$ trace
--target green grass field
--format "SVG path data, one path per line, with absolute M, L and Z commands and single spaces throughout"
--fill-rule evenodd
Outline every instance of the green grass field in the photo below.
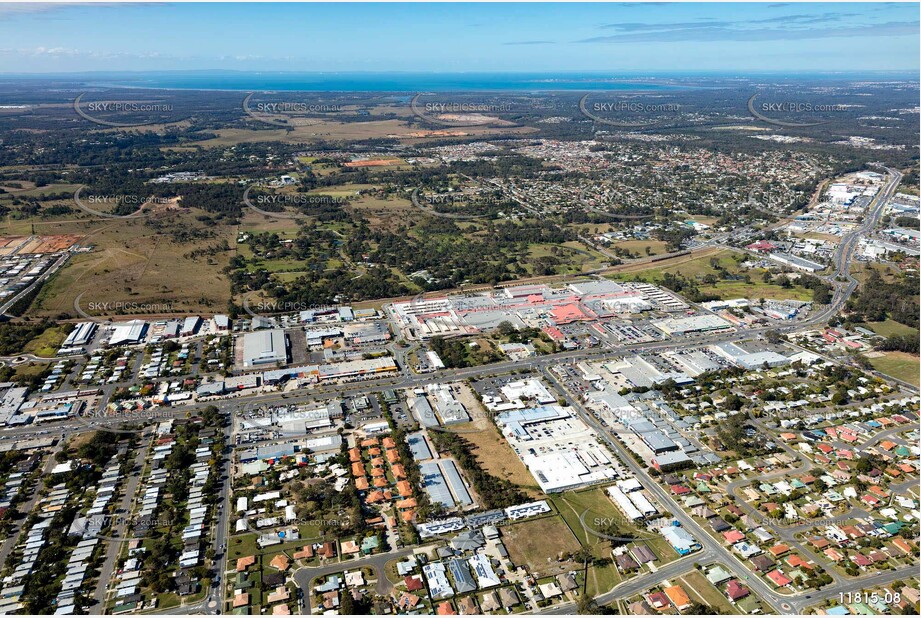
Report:
M 903 352 L 886 352 L 881 356 L 869 359 L 874 368 L 880 372 L 919 387 L 919 370 L 921 370 L 921 362 L 919 362 L 919 357 Z
M 47 329 L 40 335 L 26 344 L 23 349 L 24 353 L 33 354 L 40 357 L 53 357 L 72 328 L 71 325 L 59 325 Z
M 721 614 L 731 615 L 738 612 L 731 604 L 721 591 L 717 590 L 706 578 L 700 571 L 692 571 L 678 578 L 678 582 L 690 597 L 692 601 L 697 601 L 716 609 L 720 610 Z
M 857 325 L 862 327 L 867 328 L 884 337 L 897 336 L 904 336 L 916 338 L 919 336 L 919 330 L 895 321 L 890 318 L 882 322 L 862 323 Z
M 666 273 L 679 274 L 689 279 L 696 279 L 701 293 L 717 296 L 722 299 L 738 298 L 788 300 L 812 300 L 812 292 L 800 286 L 794 285 L 788 288 L 762 281 L 764 269 L 743 270 L 737 258 L 745 255 L 728 250 L 706 251 L 698 257 L 682 256 L 669 259 L 644 268 L 642 264 L 632 268 L 628 266 L 610 277 L 619 280 L 631 280 L 638 277 L 648 282 L 655 283 L 660 282 Z M 707 275 L 718 275 L 718 271 L 710 263 L 714 258 L 723 270 L 733 275 L 749 275 L 752 282 L 722 280 L 712 285 L 705 285 L 701 279 Z
M 581 522 L 584 521 L 589 528 L 596 529 L 604 527 L 603 520 L 618 518 L 618 528 L 625 537 L 633 537 L 646 544 L 660 559 L 658 565 L 674 560 L 677 556 L 674 551 L 662 537 L 649 533 L 623 521 L 619 511 L 600 488 L 595 488 L 577 492 L 566 492 L 552 496 L 552 501 L 581 544 L 590 549 L 595 557 L 610 559 L 612 546 L 610 541 L 594 534 L 585 529 Z M 604 566 L 592 566 L 586 576 L 586 594 L 596 595 L 607 592 L 625 578 L 611 562 Z M 584 511 L 584 518 L 579 518 Z

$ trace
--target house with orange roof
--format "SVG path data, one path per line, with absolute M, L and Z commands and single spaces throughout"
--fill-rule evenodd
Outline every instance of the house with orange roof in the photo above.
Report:
M 274 568 L 280 571 L 285 571 L 289 568 L 290 562 L 285 554 L 278 554 L 271 560 L 269 564 Z
M 367 438 L 360 443 L 361 448 L 367 448 L 374 447 L 379 445 L 379 441 L 375 438 Z
M 774 570 L 766 574 L 766 577 L 772 581 L 776 587 L 782 587 L 790 585 L 793 582 L 790 579 L 778 570 Z
M 237 560 L 236 567 L 236 572 L 243 572 L 256 563 L 256 557 L 252 555 L 250 556 L 242 557 Z
M 436 615 L 457 615 L 457 613 L 454 609 L 450 602 L 444 601 L 437 606 L 436 611 Z
M 853 525 L 847 525 L 845 526 L 840 526 L 840 530 L 845 534 L 851 539 L 856 539 L 865 537 L 865 533 Z
M 814 569 L 814 564 L 808 561 L 807 561 L 797 554 L 792 554 L 785 559 L 786 563 L 793 568 L 800 568 L 810 570 Z
M 314 552 L 312 545 L 306 545 L 299 551 L 293 553 L 293 559 L 298 560 L 307 560 L 313 558 Z
M 395 449 L 390 449 L 385 452 L 386 458 L 389 463 L 394 464 L 400 461 L 400 457 L 398 451 L 394 450 Z
M 368 494 L 365 501 L 369 504 L 376 504 L 384 501 L 385 500 L 383 492 L 379 490 L 375 490 Z
M 388 436 L 382 439 L 382 443 L 383 447 L 387 449 L 392 449 L 397 447 L 396 443 L 392 437 Z
M 352 469 L 352 475 L 356 477 L 364 476 L 365 472 L 365 469 L 362 463 L 357 462 L 352 464 L 351 471 Z
M 407 474 L 403 465 L 401 464 L 396 464 L 391 467 L 391 470 L 395 478 L 402 479 L 407 478 Z
M 336 546 L 335 542 L 327 541 L 321 547 L 318 553 L 321 557 L 328 558 L 332 558 L 337 555 Z
M 809 539 L 810 544 L 817 549 L 821 550 L 827 547 L 831 542 L 826 538 L 817 536 Z
M 349 540 L 341 542 L 341 551 L 343 555 L 357 554 L 361 550 L 357 543 L 353 540 Z
M 383 458 L 379 457 L 378 457 L 371 459 L 370 464 L 373 467 L 383 467 L 385 463 Z
M 834 562 L 839 562 L 844 559 L 844 555 L 839 552 L 834 548 L 827 548 L 823 552 L 828 558 Z
M 396 503 L 396 508 L 401 509 L 411 508 L 415 508 L 417 505 L 415 498 L 409 498 L 407 499 L 401 500 Z
M 240 593 L 235 595 L 233 602 L 233 608 L 236 609 L 248 606 L 250 602 L 249 594 L 245 592 Z
M 369 489 L 370 485 L 366 477 L 363 476 L 356 478 L 356 487 L 359 491 L 363 491 Z
M 890 440 L 884 440 L 879 443 L 879 447 L 886 451 L 890 451 L 898 445 L 896 443 Z
M 406 498 L 413 496 L 412 488 L 411 484 L 407 480 L 403 480 L 396 483 L 397 490 L 400 496 Z
M 382 452 L 380 448 L 374 447 L 373 447 L 368 450 L 368 455 L 371 457 L 377 457 L 381 456 Z
M 268 595 L 267 600 L 269 604 L 285 601 L 289 598 L 289 593 L 288 589 L 284 586 L 278 586 L 275 590 Z
M 892 545 L 902 552 L 903 555 L 910 555 L 913 553 L 913 549 L 911 545 L 904 539 L 900 537 L 895 537 L 892 541 Z
M 683 611 L 691 606 L 691 602 L 688 596 L 680 585 L 677 584 L 664 588 L 663 591 L 670 601 L 679 611 Z
M 790 550 L 789 546 L 785 544 L 781 543 L 772 547 L 768 550 L 774 558 L 778 558 L 789 552 Z
M 373 480 L 374 487 L 380 489 L 388 486 L 389 484 L 385 477 L 375 477 Z
M 352 447 L 354 448 L 349 449 L 349 454 L 350 462 L 354 463 L 361 461 L 361 456 L 360 449 L 356 447 Z
M 283 603 L 275 606 L 272 609 L 272 615 L 281 615 L 285 616 L 290 615 L 290 610 L 287 604 Z
M 411 522 L 413 519 L 415 513 L 413 509 L 409 509 L 401 513 L 401 517 L 404 522 Z

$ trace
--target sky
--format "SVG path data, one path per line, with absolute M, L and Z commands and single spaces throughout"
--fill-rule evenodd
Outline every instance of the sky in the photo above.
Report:
M 389 4 L 210 4 L 206 3 L 72 4 L 0 4 L 0 73 L 207 70 L 337 72 L 355 71 L 461 72 L 648 71 L 652 72 L 831 71 L 919 71 L 919 3 L 622 3 L 604 4 Z

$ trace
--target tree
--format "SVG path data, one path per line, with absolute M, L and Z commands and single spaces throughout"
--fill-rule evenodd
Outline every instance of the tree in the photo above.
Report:
M 338 609 L 340 615 L 346 616 L 355 615 L 354 606 L 354 599 L 350 590 L 346 589 L 341 592 L 340 606 Z

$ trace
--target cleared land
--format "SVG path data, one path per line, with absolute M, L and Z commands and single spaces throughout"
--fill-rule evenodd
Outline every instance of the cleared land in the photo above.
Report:
M 607 522 L 617 521 L 617 533 L 625 538 L 633 538 L 649 547 L 660 560 L 656 564 L 660 566 L 677 558 L 677 554 L 661 536 L 649 532 L 624 521 L 623 517 L 600 487 L 576 492 L 566 492 L 552 496 L 552 500 L 568 525 L 583 546 L 588 548 L 596 558 L 611 558 L 612 541 L 599 536 L 589 531 L 586 526 L 601 533 Z M 601 566 L 592 566 L 586 576 L 586 592 L 595 595 L 606 592 L 625 578 L 612 562 Z
M 513 563 L 527 565 L 537 577 L 564 572 L 578 566 L 568 561 L 559 562 L 559 556 L 574 553 L 580 549 L 580 544 L 564 521 L 555 515 L 504 527 L 501 532 Z
M 711 584 L 701 572 L 696 571 L 692 571 L 678 578 L 678 582 L 690 597 L 692 601 L 700 602 L 710 607 L 718 609 L 721 614 L 731 615 L 739 612 L 728 600 L 724 595 Z
M 904 336 L 917 338 L 919 335 L 919 330 L 890 319 L 880 322 L 862 323 L 858 325 L 867 328 L 884 337 L 897 336 Z
M 482 468 L 490 474 L 496 477 L 505 479 L 519 486 L 534 498 L 538 498 L 542 495 L 533 477 L 524 465 L 511 449 L 492 423 L 483 417 L 472 423 L 458 426 L 466 432 L 461 435 L 474 445 L 473 452 Z M 469 431 L 473 427 L 478 427 L 482 431 Z
M 48 358 L 54 357 L 61 344 L 66 338 L 71 328 L 69 325 L 61 325 L 48 328 L 40 335 L 26 344 L 23 348 L 23 352 L 29 354 L 33 354 L 39 357 Z
M 660 255 L 666 253 L 666 248 L 667 244 L 663 241 L 653 240 L 629 240 L 615 243 L 611 246 L 623 249 L 632 253 L 638 253 L 641 257 L 647 255 L 646 248 L 648 247 L 650 251 L 649 255 Z
M 921 371 L 921 362 L 918 357 L 904 352 L 884 352 L 882 355 L 870 358 L 870 362 L 877 371 L 917 386 L 921 383 L 919 379 L 919 371 Z
M 188 144 L 185 146 L 222 147 L 245 143 L 276 142 L 295 144 L 317 140 L 361 140 L 387 138 L 410 140 L 427 138 L 418 136 L 419 129 L 411 127 L 401 120 L 375 120 L 367 122 L 338 122 L 330 120 L 317 120 L 284 128 L 261 130 L 231 128 L 214 131 L 219 137 Z M 512 134 L 529 134 L 537 131 L 529 127 L 509 127 L 493 128 L 483 127 L 465 127 L 461 130 L 464 136 L 476 137 Z M 441 137 L 438 135 L 432 135 L 433 140 Z
M 204 229 L 191 211 L 154 217 L 163 224 L 163 229 L 149 226 L 142 220 L 123 221 L 99 220 L 70 220 L 35 222 L 36 230 L 43 234 L 75 234 L 82 246 L 94 246 L 94 251 L 76 255 L 45 284 L 29 311 L 29 315 L 58 317 L 63 314 L 75 317 L 74 302 L 82 292 L 81 307 L 90 314 L 101 314 L 105 311 L 88 309 L 90 302 L 99 307 L 123 307 L 118 313 L 137 313 L 213 312 L 225 308 L 230 296 L 230 282 L 222 272 L 234 251 L 211 250 L 224 240 L 233 248 L 235 240 L 232 227 L 226 226 L 210 226 Z M 3 234 L 29 234 L 31 221 L 8 221 L 0 229 Z M 174 234 L 198 229 L 207 233 L 207 237 L 185 240 Z
M 736 258 L 744 255 L 728 250 L 707 249 L 691 255 L 678 256 L 653 263 L 631 264 L 618 269 L 610 278 L 621 280 L 631 280 L 638 277 L 648 282 L 656 283 L 661 281 L 666 272 L 696 281 L 699 291 L 704 294 L 713 295 L 723 299 L 736 298 L 791 300 L 812 300 L 812 292 L 800 286 L 794 285 L 787 288 L 777 284 L 762 282 L 764 269 L 756 268 L 744 270 Z M 708 275 L 721 276 L 721 271 L 733 276 L 750 275 L 750 284 L 742 280 L 721 280 L 714 284 L 705 284 L 702 279 Z M 720 270 L 711 265 L 711 260 L 715 260 Z

